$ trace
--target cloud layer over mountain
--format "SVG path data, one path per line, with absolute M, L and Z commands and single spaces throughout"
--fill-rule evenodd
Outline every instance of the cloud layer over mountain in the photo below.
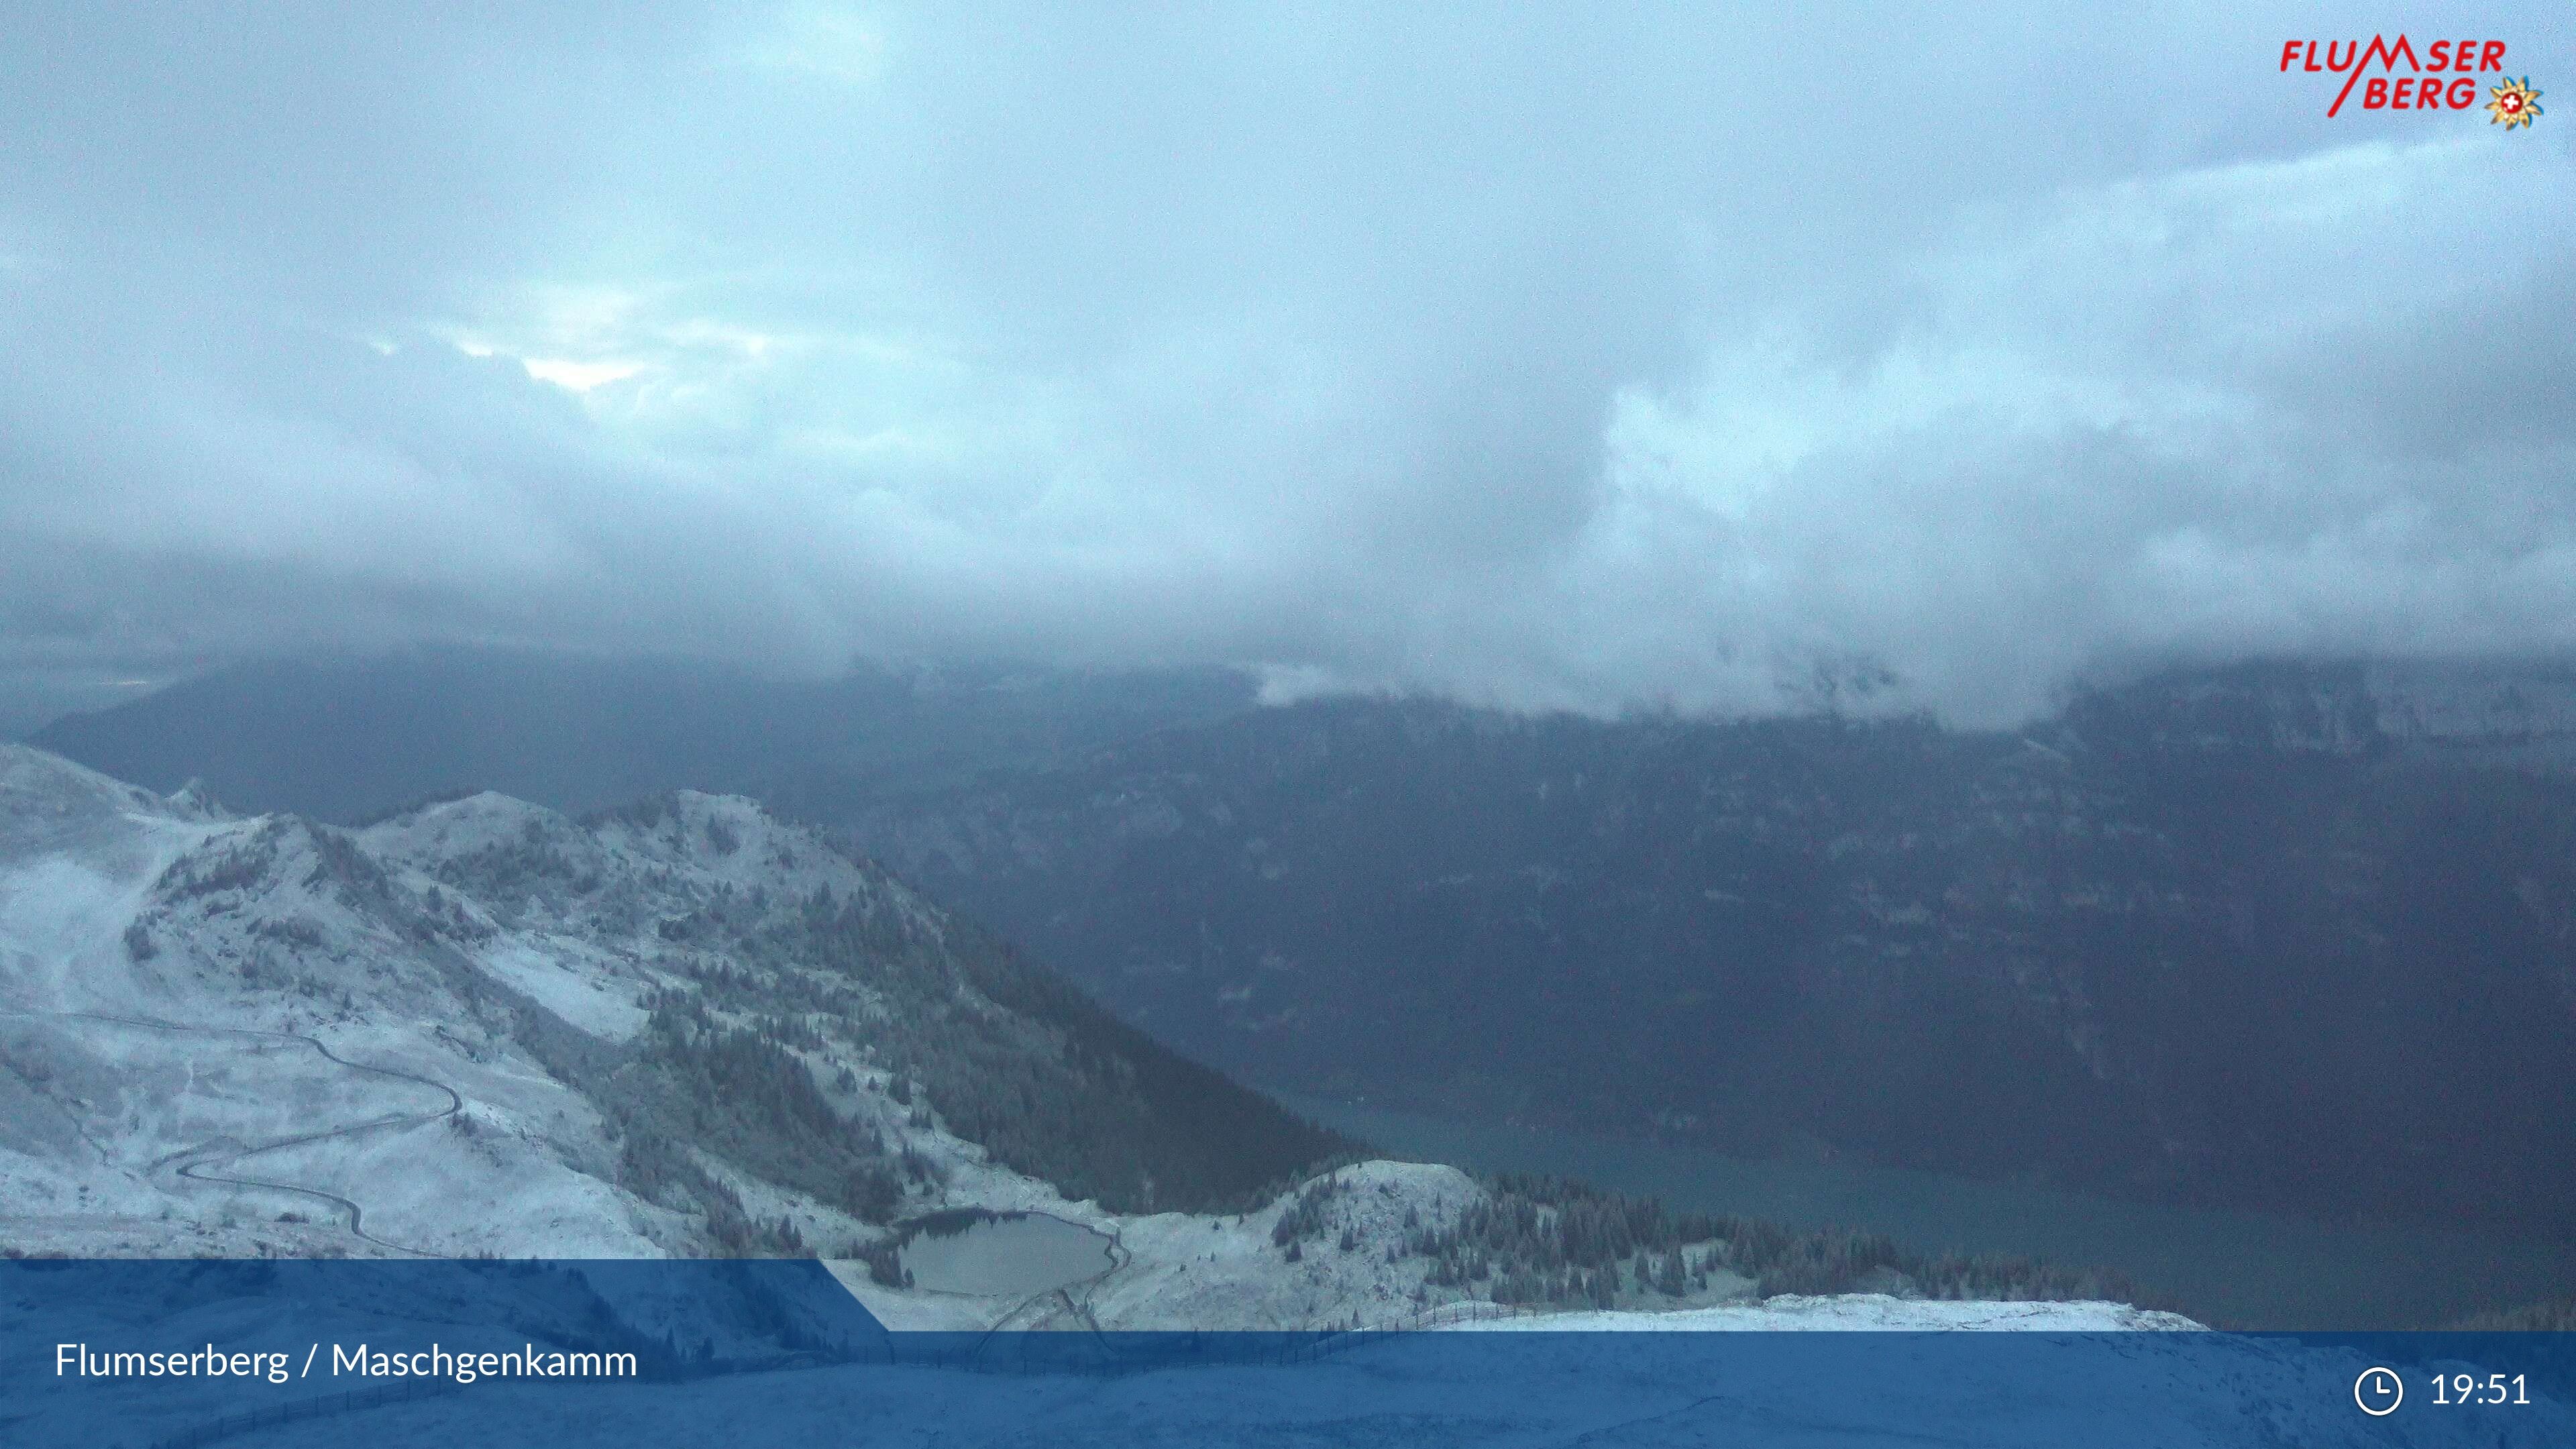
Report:
M 707 654 L 819 672 L 859 654 L 1005 653 L 1077 661 L 1223 661 L 1271 668 L 1281 689 L 1389 686 L 1516 704 L 1769 710 L 1892 679 L 1881 697 L 1979 721 L 2026 714 L 2073 672 L 2130 659 L 2304 650 L 2501 651 L 2576 645 L 2575 171 L 2559 117 L 2508 135 L 2472 112 L 2323 114 L 2334 86 L 2276 66 L 2282 40 L 2346 24 L 2294 9 L 2209 20 L 1895 8 L 1727 23 L 1688 9 L 1520 15 L 1307 5 L 1262 18 L 1036 10 L 1003 18 L 798 4 L 750 10 L 618 6 L 449 22 L 338 10 L 38 7 L 0 61 L 0 689 L 21 711 L 226 656 L 455 638 Z M 2516 75 L 2576 77 L 2564 13 L 2535 3 L 2484 14 Z

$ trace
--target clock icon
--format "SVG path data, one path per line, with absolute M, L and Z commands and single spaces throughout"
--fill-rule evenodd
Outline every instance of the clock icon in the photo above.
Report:
M 2403 1401 L 2403 1384 L 2398 1374 L 2391 1369 L 2374 1366 L 2364 1371 L 2356 1380 L 2353 1393 L 2357 1405 L 2365 1414 L 2375 1417 L 2383 1417 L 2394 1412 Z

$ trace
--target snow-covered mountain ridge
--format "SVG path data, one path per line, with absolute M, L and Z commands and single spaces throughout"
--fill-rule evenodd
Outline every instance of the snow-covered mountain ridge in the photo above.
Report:
M 837 1248 L 874 1239 L 898 1215 L 953 1205 L 1071 1207 L 1053 1188 L 955 1131 L 955 1111 L 1025 1140 L 1040 1130 L 992 1103 L 931 1101 L 926 1084 L 1029 1047 L 1031 1080 L 1164 1138 L 1163 1149 L 1055 1147 L 1057 1175 L 1133 1198 L 1199 1199 L 1227 1188 L 1226 1171 L 1277 1175 L 1331 1142 L 1245 1093 L 1220 1104 L 1252 1120 L 1252 1143 L 1192 1141 L 1148 1080 L 1185 1071 L 1050 995 L 1036 972 L 879 871 L 737 799 L 684 794 L 585 824 L 493 794 L 439 803 L 354 831 L 283 817 L 231 819 L 192 799 L 162 799 L 26 747 L 0 747 L 0 1192 L 17 1245 L 112 1253 L 384 1252 L 621 1255 Z
M 1290 1328 L 1399 1322 L 1494 1290 L 1499 1273 L 1466 1281 L 1455 1229 L 1489 1197 L 1464 1173 L 1427 1164 L 1359 1163 L 1285 1194 L 1257 1190 L 1337 1144 L 1260 1100 L 1155 1048 L 882 871 L 740 799 L 683 793 L 584 822 L 490 793 L 440 802 L 346 831 L 288 816 L 233 819 L 197 796 L 157 797 L 30 748 L 0 745 L 0 1217 L 14 1252 L 89 1255 L 521 1255 L 557 1257 L 819 1252 L 890 1327 Z M 1064 1292 L 955 1292 L 902 1281 L 899 1224 L 956 1209 L 1045 1214 L 1099 1233 L 1101 1268 Z M 1746 1313 L 1754 1282 L 1721 1266 L 1714 1242 L 1666 1255 L 1677 1286 L 1648 1292 L 1642 1246 L 1595 1281 L 1603 1303 Z M 2026 1307 L 2016 1325 L 2179 1322 L 2098 1304 Z M 1895 1313 L 1969 1326 L 1994 1314 L 1922 1303 Z

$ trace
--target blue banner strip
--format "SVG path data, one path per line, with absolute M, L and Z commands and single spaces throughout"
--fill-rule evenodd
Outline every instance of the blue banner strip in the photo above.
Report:
M 1511 1319 L 1484 1331 L 1381 1333 L 888 1333 L 818 1264 L 807 1262 L 74 1262 L 0 1261 L 0 1443 L 16 1446 L 370 1445 L 370 1449 L 782 1444 L 1027 1445 L 1962 1445 L 2105 1446 L 2563 1446 L 2576 1443 L 2576 1334 L 2244 1335 L 2206 1333 L 1560 1332 Z

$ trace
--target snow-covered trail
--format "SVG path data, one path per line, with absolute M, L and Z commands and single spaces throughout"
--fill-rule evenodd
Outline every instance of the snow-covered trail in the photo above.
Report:
M 427 1087 L 446 1096 L 446 1105 L 438 1110 L 418 1113 L 388 1113 L 365 1121 L 296 1135 L 244 1147 L 205 1144 L 166 1156 L 153 1167 L 172 1167 L 177 1177 L 192 1181 L 294 1193 L 329 1203 L 346 1212 L 349 1232 L 364 1241 L 411 1256 L 432 1258 L 448 1256 L 381 1239 L 363 1230 L 364 1206 L 345 1196 L 305 1185 L 226 1175 L 208 1169 L 235 1166 L 250 1158 L 317 1142 L 350 1137 L 383 1128 L 427 1125 L 455 1115 L 464 1106 L 462 1097 L 451 1085 L 405 1071 L 355 1062 L 337 1055 L 321 1040 L 299 1033 L 228 1027 L 207 1027 L 105 1013 L 76 1011 L 49 1014 L 57 1018 L 82 1019 L 177 1033 L 292 1041 L 304 1044 L 340 1067 Z

